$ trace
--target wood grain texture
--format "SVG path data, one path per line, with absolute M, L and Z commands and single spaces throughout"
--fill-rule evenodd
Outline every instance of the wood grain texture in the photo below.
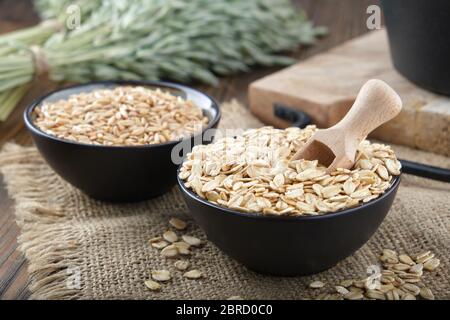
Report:
M 317 159 L 322 164 L 327 166 L 327 173 L 331 173 L 338 168 L 350 169 L 354 165 L 357 149 L 360 144 L 374 129 L 387 122 L 399 114 L 402 108 L 402 101 L 396 92 L 384 82 L 375 78 L 366 82 L 360 90 L 351 108 L 343 118 L 338 123 L 331 127 L 317 131 L 311 138 L 304 147 L 295 153 L 292 159 L 302 159 L 313 160 Z
M 450 98 L 433 93 L 419 87 L 405 78 L 395 70 L 391 61 L 386 30 L 378 30 L 351 40 L 324 53 L 315 56 L 252 83 L 249 90 L 250 108 L 263 122 L 280 127 L 288 125 L 273 115 L 272 106 L 274 102 L 294 107 L 308 114 L 319 127 L 325 128 L 333 125 L 345 115 L 352 104 L 361 85 L 370 78 L 380 79 L 391 85 L 402 98 L 404 107 L 399 116 L 374 131 L 371 137 L 394 144 L 400 144 L 449 156 L 450 132 Z
M 379 2 L 375 0 L 295 0 L 295 4 L 304 8 L 308 15 L 315 23 L 329 27 L 330 33 L 314 46 L 300 49 L 292 55 L 299 59 L 304 59 L 316 53 L 321 52 L 368 31 L 366 27 L 366 10 L 368 5 Z M 27 299 L 29 295 L 28 287 L 29 283 L 26 270 L 26 262 L 23 256 L 17 248 L 17 238 L 19 230 L 14 221 L 13 203 L 8 197 L 2 180 L 0 177 L 0 299 Z M 247 89 L 249 84 L 255 80 L 278 70 L 274 68 L 257 68 L 251 73 L 232 76 L 221 80 L 220 85 L 214 88 L 199 85 L 195 87 L 208 93 L 220 102 L 235 98 L 247 105 Z M 21 144 L 30 144 L 31 140 L 25 130 L 21 119 L 23 109 L 32 99 L 53 89 L 56 85 L 43 80 L 32 88 L 9 119 L 4 123 L 0 123 L 0 146 L 9 141 L 14 141 Z M 6 32 L 36 23 L 38 18 L 33 9 L 31 0 L 0 0 L 0 33 Z

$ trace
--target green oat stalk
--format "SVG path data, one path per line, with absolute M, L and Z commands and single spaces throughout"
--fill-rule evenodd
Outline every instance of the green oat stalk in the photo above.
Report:
M 324 33 L 324 29 L 313 26 L 300 11 L 294 8 L 289 0 L 223 0 L 219 1 L 201 0 L 182 1 L 178 0 L 112 0 L 87 2 L 86 0 L 70 1 L 38 0 L 37 4 L 42 16 L 63 21 L 64 9 L 70 2 L 80 5 L 82 14 L 80 27 L 73 30 L 65 29 L 51 36 L 40 45 L 49 66 L 49 77 L 55 81 L 89 82 L 95 80 L 139 79 L 150 80 L 162 79 L 183 82 L 197 81 L 217 86 L 219 76 L 248 71 L 253 65 L 285 65 L 295 62 L 292 58 L 275 54 L 292 50 L 302 44 L 312 44 L 318 36 Z M 0 91 L 6 91 L 30 82 L 34 78 L 35 66 L 29 49 L 30 41 L 11 40 L 5 41 L 0 38 Z M 14 48 L 14 54 L 1 54 L 5 47 Z M 39 39 L 47 38 L 43 34 Z

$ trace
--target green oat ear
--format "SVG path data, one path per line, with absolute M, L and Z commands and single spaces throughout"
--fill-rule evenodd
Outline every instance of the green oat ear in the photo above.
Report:
M 87 82 L 97 80 L 125 79 L 130 80 L 143 79 L 147 80 L 168 79 L 179 82 L 201 82 L 212 85 L 218 84 L 218 77 L 238 72 L 244 72 L 254 65 L 284 65 L 296 62 L 293 58 L 276 55 L 276 53 L 295 49 L 302 44 L 309 45 L 324 32 L 324 28 L 317 28 L 307 21 L 302 12 L 294 8 L 290 0 L 211 1 L 207 0 L 175 1 L 148 1 L 144 0 L 114 1 L 86 0 L 69 1 L 39 0 L 35 5 L 45 21 L 40 25 L 14 33 L 0 36 L 0 121 L 5 120 L 26 91 L 26 85 L 32 81 L 37 73 L 48 73 L 53 81 Z M 79 25 L 72 26 L 66 22 L 75 14 L 79 14 Z

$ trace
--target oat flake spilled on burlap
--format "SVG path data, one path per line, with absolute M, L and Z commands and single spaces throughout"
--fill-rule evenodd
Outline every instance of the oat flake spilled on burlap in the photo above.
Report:
M 368 265 L 377 263 L 377 257 L 382 248 L 392 248 L 400 253 L 405 252 L 415 254 L 424 250 L 432 250 L 442 262 L 437 271 L 424 274 L 424 284 L 431 288 L 437 298 L 450 298 L 450 185 L 404 174 L 394 205 L 380 228 L 370 241 L 353 255 L 326 272 L 308 277 L 273 277 L 256 274 L 223 254 L 209 241 L 203 248 L 193 251 L 191 264 L 205 273 L 205 279 L 191 280 L 182 277 L 182 272 L 176 272 L 172 261 L 167 262 L 160 256 L 159 251 L 148 246 L 148 240 L 166 230 L 169 218 L 173 216 L 189 221 L 188 233 L 204 239 L 205 235 L 194 223 L 176 187 L 170 192 L 154 200 L 133 204 L 110 204 L 92 200 L 60 179 L 45 163 L 34 147 L 24 147 L 8 144 L 0 154 L 0 168 L 10 195 L 15 200 L 17 221 L 22 230 L 19 240 L 21 248 L 29 262 L 32 297 L 41 299 L 223 299 L 238 295 L 248 299 L 296 299 L 316 297 L 322 289 L 312 291 L 307 288 L 310 281 L 317 280 L 332 284 L 347 278 L 364 277 Z M 235 102 L 223 104 L 222 128 L 243 128 L 258 127 L 262 125 L 243 107 Z M 450 168 L 450 158 L 401 147 L 395 147 L 398 157 Z M 161 292 L 151 292 L 144 284 L 150 269 L 170 269 L 175 278 L 161 288 Z

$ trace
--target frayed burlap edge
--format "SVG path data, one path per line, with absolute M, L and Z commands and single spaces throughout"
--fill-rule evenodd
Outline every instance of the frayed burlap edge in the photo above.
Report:
M 32 293 L 39 291 L 39 299 L 51 299 L 76 298 L 80 290 L 74 290 L 67 286 L 67 270 L 74 266 L 81 257 L 77 249 L 79 237 L 75 229 L 66 226 L 67 219 L 58 209 L 51 206 L 42 206 L 41 199 L 43 198 L 42 181 L 38 180 L 30 181 L 29 177 L 31 172 L 46 165 L 41 161 L 22 163 L 23 159 L 35 159 L 35 147 L 24 148 L 13 144 L 8 144 L 4 146 L 0 160 L 0 171 L 3 175 L 9 196 L 15 201 L 15 213 L 17 223 L 21 230 L 18 240 L 20 248 L 29 262 L 28 270 L 32 281 L 29 288 Z M 56 192 L 55 197 L 61 196 L 61 192 Z

